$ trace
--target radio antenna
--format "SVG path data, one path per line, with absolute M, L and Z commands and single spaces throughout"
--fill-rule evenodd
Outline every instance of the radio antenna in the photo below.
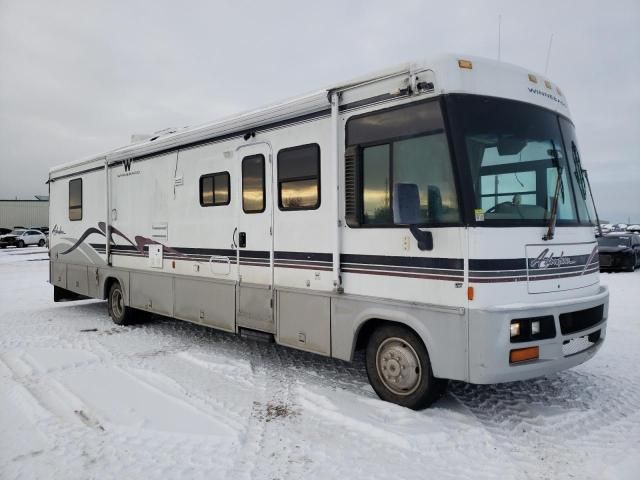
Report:
M 552 48 L 553 34 L 551 34 L 549 42 L 546 60 L 545 71 L 544 70 L 545 75 L 547 75 L 550 57 L 551 49 Z
M 501 15 L 499 15 L 498 22 L 498 60 L 500 63 L 501 59 Z

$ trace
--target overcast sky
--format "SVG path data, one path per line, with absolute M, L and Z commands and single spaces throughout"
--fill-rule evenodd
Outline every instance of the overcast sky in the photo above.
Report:
M 132 133 L 149 133 L 169 127 L 193 125 L 299 94 L 400 62 L 452 52 L 497 57 L 498 15 L 502 15 L 502 60 L 544 72 L 549 38 L 553 34 L 548 74 L 568 98 L 582 151 L 583 165 L 589 170 L 601 217 L 611 220 L 640 219 L 640 1 L 430 1 L 228 1 L 64 1 L 0 0 L 0 198 L 28 198 L 45 193 L 48 168 L 127 144 Z

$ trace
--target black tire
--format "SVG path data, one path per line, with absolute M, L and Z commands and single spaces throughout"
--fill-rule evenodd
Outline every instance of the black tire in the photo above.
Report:
M 135 310 L 125 305 L 124 300 L 124 293 L 119 283 L 120 282 L 114 282 L 110 288 L 107 300 L 108 302 L 108 311 L 114 323 L 118 325 L 130 325 L 135 323 Z
M 38 242 L 38 246 L 41 247 L 43 247 L 45 245 L 45 241 L 42 239 Z
M 425 409 L 443 395 L 447 385 L 447 380 L 435 378 L 432 371 L 430 360 L 427 350 L 422 341 L 414 331 L 399 325 L 386 325 L 375 330 L 369 340 L 366 351 L 366 364 L 369 381 L 375 391 L 381 399 L 416 410 Z M 401 375 L 405 369 L 408 373 L 408 377 Z M 392 386 L 393 381 L 397 383 Z
M 25 246 L 24 242 L 21 240 L 20 240 L 16 242 L 16 248 L 24 248 Z

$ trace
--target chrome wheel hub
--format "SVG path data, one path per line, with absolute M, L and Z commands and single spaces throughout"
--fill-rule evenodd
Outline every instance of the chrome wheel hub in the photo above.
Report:
M 380 378 L 387 388 L 397 395 L 409 395 L 417 389 L 420 383 L 422 373 L 418 356 L 414 349 L 405 341 L 399 338 L 391 337 L 382 342 L 377 351 L 376 358 L 376 367 Z
M 120 290 L 117 289 L 112 292 L 111 300 L 112 310 L 116 318 L 121 318 L 124 310 L 124 305 L 122 293 Z

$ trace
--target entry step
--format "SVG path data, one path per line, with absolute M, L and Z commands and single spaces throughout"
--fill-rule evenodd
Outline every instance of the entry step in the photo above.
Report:
M 269 333 L 264 332 L 250 329 L 246 328 L 240 328 L 240 336 L 245 339 L 257 341 L 267 343 L 274 343 L 274 335 Z

